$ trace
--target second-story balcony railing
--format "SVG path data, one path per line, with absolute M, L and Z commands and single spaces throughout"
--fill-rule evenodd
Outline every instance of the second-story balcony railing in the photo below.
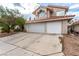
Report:
M 32 19 L 29 19 L 29 21 L 31 21 L 35 20 L 36 21 L 41 20 L 52 19 L 64 18 L 67 17 L 65 18 L 70 17 L 74 17 L 76 15 L 67 15 L 63 16 L 54 16 L 46 17 L 48 16 L 40 17 L 36 17 Z
M 26 22 L 26 23 L 30 23 L 41 22 L 47 21 L 51 21 L 54 20 L 52 21 L 63 19 L 71 19 L 76 15 L 68 15 L 64 16 L 54 16 L 42 18 L 35 19 L 27 21 Z
M 51 16 L 47 18 L 56 19 L 61 18 L 70 17 L 74 17 L 76 15 L 66 15 L 62 16 Z

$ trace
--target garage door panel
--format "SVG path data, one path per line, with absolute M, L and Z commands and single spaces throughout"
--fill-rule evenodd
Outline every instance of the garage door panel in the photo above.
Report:
M 47 33 L 61 33 L 61 22 L 49 22 L 51 23 L 47 23 Z
M 37 24 L 29 24 L 29 32 L 45 32 L 45 27 L 44 29 L 45 25 L 44 23 L 39 23 Z

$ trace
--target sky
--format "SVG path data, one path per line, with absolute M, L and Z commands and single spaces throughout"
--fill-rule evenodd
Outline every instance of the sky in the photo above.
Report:
M 17 9 L 23 14 L 29 14 L 33 12 L 38 6 L 39 8 L 39 4 L 35 3 L 0 3 L 0 5 L 5 6 L 3 7 L 7 7 L 11 9 Z
M 58 5 L 63 6 L 68 6 L 69 8 L 68 13 L 67 11 L 67 15 L 71 15 L 70 14 L 72 15 L 73 14 L 77 15 L 74 17 L 79 19 L 79 3 L 0 3 L 0 5 L 4 5 L 2 6 L 7 7 L 13 9 L 18 9 L 21 13 L 25 15 L 25 17 L 31 15 L 29 16 L 33 16 L 32 13 L 32 12 L 40 6 L 54 5 L 57 5 L 60 6 Z
M 41 3 L 40 5 L 44 6 L 51 5 L 56 5 L 60 6 L 58 5 L 63 6 L 68 6 L 69 8 L 68 13 L 67 11 L 66 15 L 77 15 L 73 18 L 75 19 L 79 19 L 79 3 Z

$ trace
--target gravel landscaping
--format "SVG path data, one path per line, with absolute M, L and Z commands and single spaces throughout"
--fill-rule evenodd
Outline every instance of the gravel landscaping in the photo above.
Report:
M 70 35 L 64 35 L 63 40 L 63 49 L 64 47 L 63 52 L 66 56 L 79 56 L 79 36 L 77 36 L 72 34 Z

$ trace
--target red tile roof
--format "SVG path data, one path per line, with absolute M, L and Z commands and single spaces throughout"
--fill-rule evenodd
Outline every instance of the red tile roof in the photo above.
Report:
M 44 22 L 57 21 L 67 20 L 74 19 L 72 18 L 76 15 L 69 15 L 65 16 L 53 16 L 49 18 L 42 19 L 34 20 L 26 21 L 26 23 L 40 23 Z
M 46 8 L 52 9 L 54 8 L 65 9 L 67 12 L 68 8 L 67 6 L 49 6 Z

